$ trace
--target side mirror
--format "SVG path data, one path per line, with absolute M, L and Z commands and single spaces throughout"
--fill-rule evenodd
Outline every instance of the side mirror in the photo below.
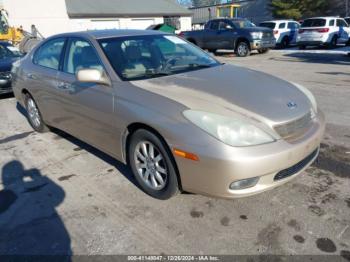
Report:
M 76 75 L 78 81 L 84 83 L 92 83 L 110 86 L 112 84 L 111 83 L 108 77 L 105 72 L 97 69 L 81 69 L 83 70 L 79 70 Z

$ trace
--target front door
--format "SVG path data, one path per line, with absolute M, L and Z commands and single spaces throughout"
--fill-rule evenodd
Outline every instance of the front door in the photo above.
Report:
M 62 113 L 62 129 L 108 153 L 115 152 L 117 143 L 116 128 L 116 122 L 114 118 L 114 112 L 113 108 L 114 100 L 114 90 L 112 86 L 90 83 L 82 83 L 77 81 L 76 74 L 80 69 L 92 69 L 105 70 L 103 65 L 93 45 L 87 40 L 80 38 L 71 38 L 68 43 L 62 70 L 58 75 L 58 88 L 61 93 L 62 102 L 64 105 Z

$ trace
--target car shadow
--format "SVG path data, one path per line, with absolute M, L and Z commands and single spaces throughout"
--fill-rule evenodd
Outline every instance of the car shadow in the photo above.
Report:
M 304 51 L 300 52 L 296 51 L 297 52 L 286 53 L 281 57 L 271 57 L 270 60 L 278 61 L 293 62 L 313 63 L 318 64 L 323 64 L 340 65 L 349 66 L 350 64 L 350 59 L 348 55 L 344 53 L 345 54 L 341 53 L 334 52 L 336 53 L 329 52 L 321 53 L 323 52 L 317 53 L 319 52 L 310 52 Z
M 47 177 L 42 175 L 39 169 L 32 169 L 26 170 L 20 161 L 14 160 L 3 165 L 1 176 L 2 190 L 0 190 L 0 256 L 60 256 L 60 261 L 70 261 L 70 256 L 72 255 L 71 244 L 69 233 L 65 226 L 56 209 L 65 200 L 65 191 L 57 184 Z M 44 261 L 45 259 L 38 258 L 36 261 Z
M 138 184 L 131 171 L 129 167 L 117 160 L 111 156 L 88 144 L 69 134 L 61 130 L 51 127 L 50 126 L 50 131 L 56 135 L 58 139 L 63 138 L 75 145 L 78 150 L 84 150 L 102 160 L 110 165 L 115 167 L 119 172 L 135 186 L 139 189 L 142 190 Z M 27 113 L 25 108 L 21 104 L 17 103 L 16 108 L 23 116 L 27 118 Z
M 14 94 L 12 93 L 8 93 L 10 94 L 0 94 L 0 100 L 4 99 L 13 98 L 14 96 Z

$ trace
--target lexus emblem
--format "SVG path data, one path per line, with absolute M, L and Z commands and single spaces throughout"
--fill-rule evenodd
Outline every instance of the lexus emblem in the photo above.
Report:
M 297 104 L 294 102 L 290 101 L 291 102 L 288 102 L 287 106 L 289 107 L 287 108 L 293 109 L 297 108 Z

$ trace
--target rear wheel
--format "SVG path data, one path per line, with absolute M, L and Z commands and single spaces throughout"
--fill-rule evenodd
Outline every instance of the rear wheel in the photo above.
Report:
M 250 55 L 250 48 L 247 42 L 243 41 L 242 41 L 238 43 L 236 49 L 236 55 L 239 57 L 245 57 Z
M 179 193 L 179 189 L 177 175 L 174 161 L 172 158 L 170 151 L 158 136 L 144 129 L 139 129 L 132 135 L 128 150 L 128 160 L 136 180 L 144 192 L 157 199 L 165 200 L 170 198 Z
M 334 35 L 329 45 L 329 48 L 336 48 L 338 43 L 338 37 L 335 35 Z
M 47 126 L 45 124 L 43 120 L 39 109 L 36 103 L 33 98 L 30 94 L 25 94 L 25 105 L 27 112 L 28 119 L 30 124 L 34 130 L 40 133 L 46 132 L 49 130 Z
M 282 40 L 280 45 L 282 49 L 289 47 L 289 41 L 288 37 L 284 37 Z

